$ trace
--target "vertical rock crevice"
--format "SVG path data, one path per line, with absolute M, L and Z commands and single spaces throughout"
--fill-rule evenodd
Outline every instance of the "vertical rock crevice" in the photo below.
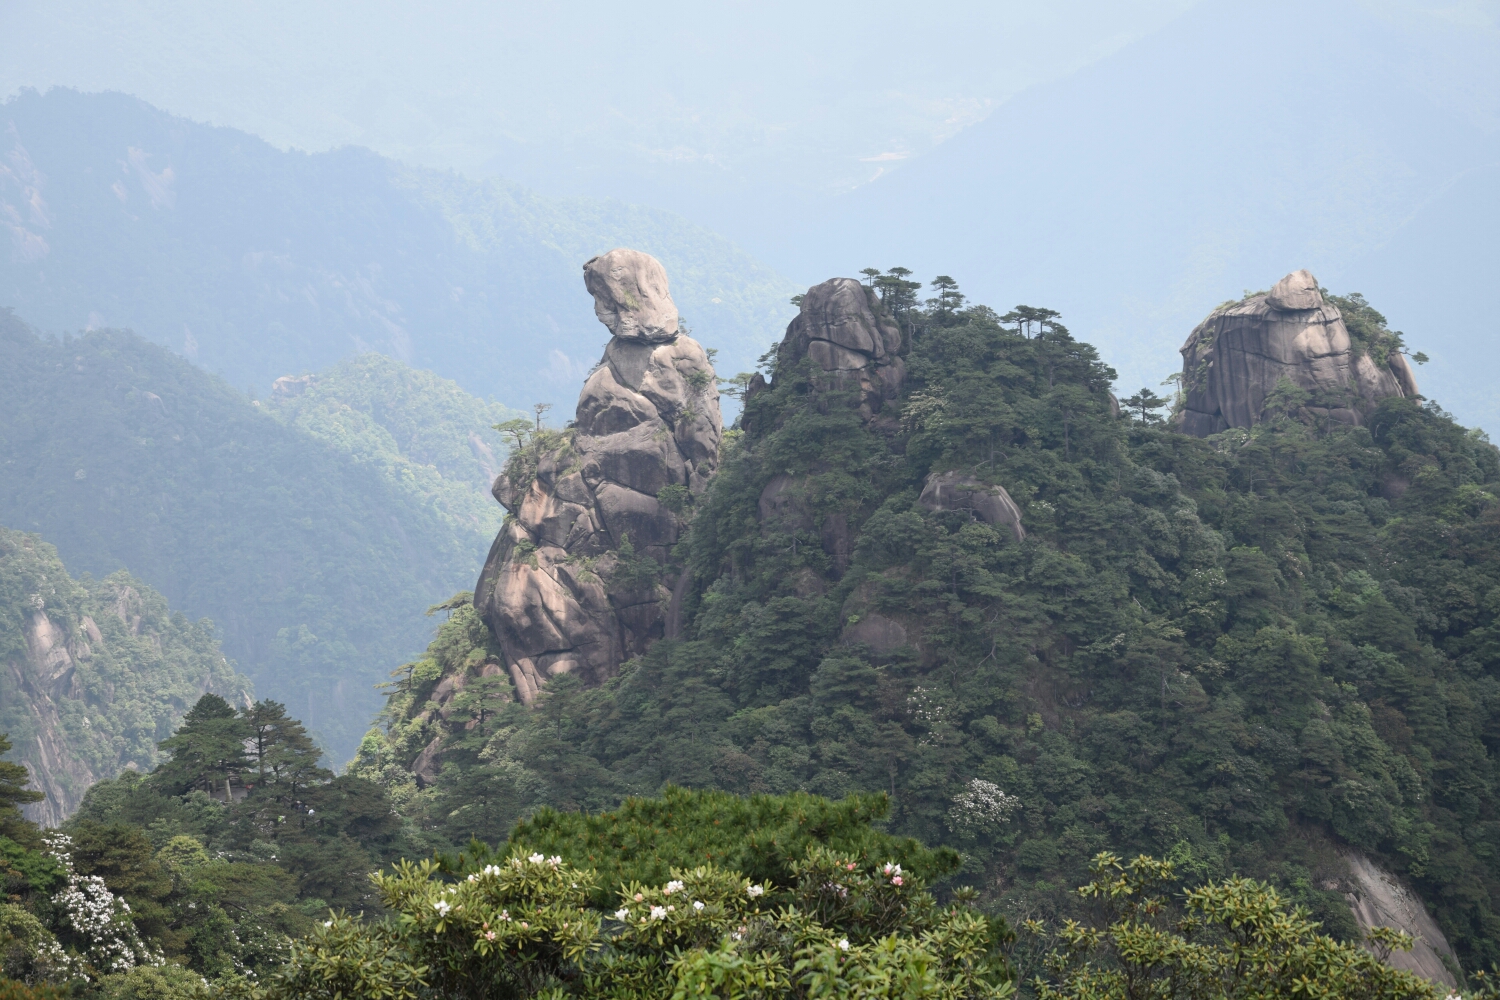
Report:
M 680 330 L 665 271 L 655 257 L 633 250 L 615 249 L 584 264 L 585 286 L 594 298 L 596 315 L 612 334 L 601 359 L 581 390 L 573 422 L 563 433 L 537 438 L 534 471 L 516 457 L 495 481 L 493 493 L 510 514 L 495 541 L 475 590 L 475 605 L 501 649 L 520 698 L 530 705 L 550 677 L 576 672 L 589 685 L 603 681 L 669 631 L 672 577 L 669 560 L 681 526 L 670 499 L 674 492 L 700 493 L 717 467 L 722 431 L 716 376 L 704 348 Z

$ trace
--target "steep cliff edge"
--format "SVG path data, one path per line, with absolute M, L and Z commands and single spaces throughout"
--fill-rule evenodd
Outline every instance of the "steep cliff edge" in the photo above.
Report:
M 588 683 L 599 683 L 667 632 L 671 597 L 666 575 L 669 554 L 678 537 L 679 521 L 673 509 L 685 494 L 700 494 L 717 466 L 722 430 L 715 372 L 703 347 L 680 331 L 665 271 L 655 258 L 635 250 L 615 249 L 584 264 L 585 285 L 594 298 L 596 315 L 612 334 L 602 358 L 581 391 L 573 423 L 561 433 L 535 435 L 530 449 L 520 449 L 494 483 L 494 497 L 511 513 L 495 541 L 475 590 L 474 603 L 501 649 L 520 699 L 529 705 L 549 677 L 577 672 Z
M 1325 299 L 1314 276 L 1304 269 L 1285 276 L 1270 291 L 1219 307 L 1194 329 L 1181 349 L 1185 400 L 1179 418 L 1181 431 L 1200 438 L 1231 428 L 1248 428 L 1265 418 L 1269 398 L 1284 378 L 1296 389 L 1296 398 L 1279 402 L 1293 407 L 1299 416 L 1357 426 L 1378 400 L 1392 396 L 1412 398 L 1418 396 L 1417 380 L 1403 353 L 1377 344 L 1374 350 L 1353 341 L 1340 309 Z
M 102 580 L 72 581 L 52 546 L 33 536 L 0 527 L 0 732 L 9 732 L 15 757 L 29 769 L 33 783 L 47 798 L 26 808 L 28 818 L 45 826 L 56 826 L 72 813 L 91 784 L 127 768 L 150 769 L 160 758 L 156 743 L 170 735 L 178 719 L 204 692 L 213 691 L 237 702 L 247 702 L 250 684 L 222 657 L 209 622 L 192 623 L 170 612 L 163 597 L 122 571 Z

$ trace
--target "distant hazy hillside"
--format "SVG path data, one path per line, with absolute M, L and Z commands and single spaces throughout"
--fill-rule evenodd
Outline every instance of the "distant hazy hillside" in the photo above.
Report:
M 73 811 L 92 782 L 113 777 L 126 767 L 149 770 L 161 759 L 156 743 L 170 736 L 184 712 L 207 690 L 244 704 L 250 687 L 221 654 L 210 622 L 190 622 L 180 613 L 172 613 L 160 594 L 123 571 L 102 579 L 72 580 L 53 547 L 36 536 L 0 527 L 0 733 L 8 733 L 14 747 L 13 756 L 30 767 L 34 786 L 48 798 L 27 808 L 28 814 L 45 825 L 55 825 Z
M 27 92 L 0 107 L 0 220 L 10 244 L 0 255 L 0 301 L 43 329 L 130 328 L 225 375 L 237 387 L 326 366 L 353 352 L 374 350 L 455 379 L 469 391 L 519 404 L 570 398 L 606 340 L 581 292 L 581 263 L 621 243 L 656 254 L 672 274 L 674 297 L 706 345 L 720 348 L 731 371 L 747 368 L 790 316 L 788 284 L 722 239 L 671 214 L 611 202 L 550 200 L 502 183 L 477 184 L 453 175 L 413 169 L 353 147 L 317 155 L 279 151 L 250 134 L 180 120 L 127 96 L 54 90 L 45 96 Z
M 448 519 L 456 531 L 494 535 L 505 511 L 490 495 L 490 486 L 506 455 L 507 446 L 493 425 L 529 414 L 471 396 L 452 381 L 372 352 L 352 358 L 318 375 L 281 379 L 265 404 L 271 413 L 291 426 L 342 451 L 357 462 L 372 465 L 417 503 L 428 504 Z
M 0 313 L 0 523 L 54 541 L 71 571 L 103 575 L 126 567 L 191 617 L 210 616 L 222 631 L 225 650 L 254 679 L 258 695 L 284 701 L 329 742 L 335 760 L 347 759 L 378 702 L 374 687 L 401 658 L 426 644 L 432 624 L 421 609 L 474 582 L 494 530 L 492 501 L 480 502 L 478 459 L 435 449 L 403 426 L 470 448 L 471 437 L 492 453 L 503 448 L 488 424 L 506 411 L 463 395 L 452 383 L 384 361 L 356 360 L 316 382 L 303 398 L 256 405 L 217 377 L 132 334 L 107 330 L 61 339 L 39 339 L 11 315 Z
M 1452 9 L 1420 12 L 1356 1 L 1246 3 L 1206 0 L 1160 31 L 1065 79 L 1020 95 L 983 122 L 810 221 L 802 240 L 785 233 L 789 258 L 775 258 L 783 269 L 857 257 L 881 268 L 900 262 L 921 275 L 950 274 L 971 294 L 998 307 L 1040 302 L 1061 310 L 1119 373 L 1125 391 L 1157 382 L 1177 366 L 1177 351 L 1209 302 L 1238 297 L 1261 276 L 1307 267 L 1328 287 L 1363 291 L 1380 302 L 1393 327 L 1418 335 L 1433 362 L 1418 372 L 1422 391 L 1468 422 L 1500 429 L 1500 398 L 1491 387 L 1500 349 L 1490 287 L 1500 269 L 1500 69 L 1500 32 Z

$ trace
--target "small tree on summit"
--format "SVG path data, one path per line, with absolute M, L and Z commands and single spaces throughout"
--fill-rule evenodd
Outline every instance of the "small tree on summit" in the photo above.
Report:
M 927 306 L 932 309 L 935 317 L 941 325 L 947 326 L 955 322 L 957 311 L 961 309 L 966 298 L 958 289 L 958 284 L 952 277 L 945 275 L 938 275 L 931 280 L 930 284 L 937 294 L 926 301 Z
M 909 280 L 912 271 L 903 267 L 892 267 L 882 275 L 872 267 L 860 271 L 870 279 L 870 285 L 878 291 L 882 303 L 893 316 L 901 316 L 915 308 L 917 304 L 916 292 L 922 287 L 921 283 Z
M 159 766 L 150 779 L 169 794 L 181 794 L 194 789 L 213 790 L 241 777 L 252 766 L 246 752 L 246 743 L 252 736 L 252 728 L 222 697 L 212 693 L 203 695 L 184 717 L 177 731 L 168 739 L 158 745 L 172 757 Z

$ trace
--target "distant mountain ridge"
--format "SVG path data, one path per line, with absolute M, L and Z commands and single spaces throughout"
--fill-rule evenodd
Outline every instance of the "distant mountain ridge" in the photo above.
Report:
M 474 582 L 496 525 L 498 507 L 476 486 L 483 469 L 468 450 L 472 438 L 502 461 L 505 445 L 489 423 L 513 411 L 469 397 L 453 383 L 386 358 L 356 359 L 325 374 L 301 399 L 257 404 L 215 376 L 129 332 L 102 330 L 62 339 L 38 337 L 13 316 L 0 310 L 0 525 L 37 534 L 56 545 L 71 573 L 103 576 L 125 568 L 192 618 L 210 617 L 221 631 L 225 651 L 255 683 L 258 695 L 287 703 L 325 742 L 335 762 L 347 759 L 379 702 L 374 685 L 429 638 L 432 622 L 421 611 Z M 433 438 L 452 441 L 452 452 L 428 449 L 401 428 L 415 423 Z
M 658 254 L 672 269 L 678 300 L 699 336 L 722 352 L 731 371 L 749 367 L 786 320 L 792 286 L 723 239 L 668 213 L 611 202 L 546 199 L 515 185 L 412 169 L 356 147 L 314 155 L 277 149 L 247 133 L 188 122 L 121 94 L 85 94 L 59 89 L 43 95 L 28 91 L 0 105 L 0 225 L 9 232 L 9 251 L 0 251 L 0 301 L 43 329 L 130 328 L 226 376 L 235 386 L 265 385 L 278 376 L 323 368 L 352 353 L 376 351 L 456 380 L 470 392 L 527 405 L 573 387 L 604 346 L 591 313 L 574 294 L 583 261 L 625 242 Z

